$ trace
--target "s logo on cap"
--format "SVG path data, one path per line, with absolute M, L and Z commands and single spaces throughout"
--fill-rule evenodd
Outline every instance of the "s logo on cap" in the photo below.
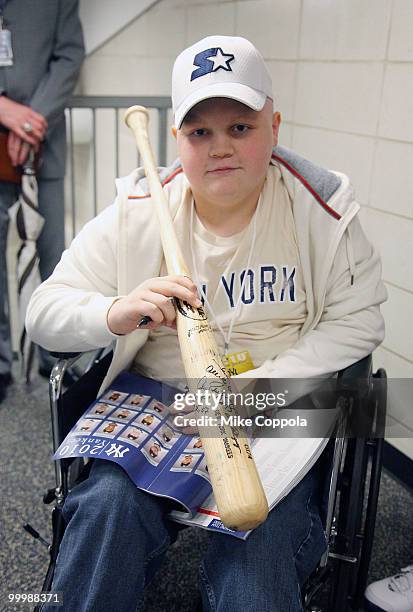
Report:
M 225 54 L 220 46 L 219 47 L 207 49 L 195 55 L 193 65 L 199 67 L 193 71 L 191 75 L 191 82 L 197 78 L 218 70 L 221 68 L 227 71 L 232 71 L 230 64 L 236 57 L 232 54 Z

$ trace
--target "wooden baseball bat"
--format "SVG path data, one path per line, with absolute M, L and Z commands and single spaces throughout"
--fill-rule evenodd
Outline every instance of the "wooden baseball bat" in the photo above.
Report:
M 227 527 L 238 530 L 248 530 L 256 527 L 266 519 L 268 512 L 268 503 L 252 455 L 246 434 L 237 426 L 223 422 L 221 417 L 237 416 L 235 407 L 224 400 L 214 412 L 206 401 L 196 406 L 196 413 L 206 425 L 198 426 L 214 494 L 221 520 Z M 184 367 L 190 391 L 194 393 L 207 390 L 212 394 L 221 394 L 224 398 L 230 390 L 229 378 L 225 368 L 213 333 L 203 308 L 195 308 L 184 301 L 175 298 L 177 314 L 177 330 Z M 168 204 L 158 173 L 148 134 L 148 112 L 143 106 L 133 106 L 126 111 L 125 122 L 134 132 L 145 170 L 153 203 L 157 214 L 168 274 L 191 277 L 185 262 L 178 242 Z

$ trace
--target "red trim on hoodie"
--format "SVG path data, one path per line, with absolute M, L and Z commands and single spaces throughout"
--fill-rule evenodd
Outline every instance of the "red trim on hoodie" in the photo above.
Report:
M 284 159 L 273 153 L 272 158 L 283 165 L 303 184 L 318 202 L 327 212 L 337 220 L 341 220 L 341 215 L 329 206 L 319 195 L 301 174 L 300 174 L 287 162 Z
M 183 172 L 183 170 L 181 166 L 180 166 L 162 181 L 162 187 L 163 187 L 171 181 L 179 174 Z M 146 195 L 140 196 L 128 196 L 128 199 L 144 199 L 150 197 L 150 193 Z

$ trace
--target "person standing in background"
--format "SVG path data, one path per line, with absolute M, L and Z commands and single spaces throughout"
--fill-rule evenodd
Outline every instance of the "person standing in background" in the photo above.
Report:
M 82 28 L 78 15 L 78 0 L 0 0 L 0 128 L 4 150 L 1 155 L 2 165 L 10 161 L 12 169 L 24 164 L 32 147 L 39 157 L 38 173 L 39 210 L 46 221 L 37 245 L 40 261 L 40 274 L 43 281 L 49 276 L 58 262 L 64 247 L 64 180 L 66 157 L 66 134 L 64 109 L 76 83 L 84 56 L 84 48 Z M 11 381 L 12 353 L 7 283 L 6 248 L 9 219 L 8 210 L 17 199 L 19 188 L 17 184 L 4 179 L 4 168 L 0 167 L 0 402 L 4 399 L 7 387 Z M 49 376 L 53 361 L 48 352 L 40 349 L 39 374 Z

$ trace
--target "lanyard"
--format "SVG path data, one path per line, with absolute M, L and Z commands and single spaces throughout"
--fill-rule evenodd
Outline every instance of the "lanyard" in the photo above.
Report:
M 190 247 L 196 283 L 200 294 L 203 298 L 209 310 L 212 315 L 219 330 L 224 339 L 225 345 L 224 351 L 227 352 L 229 347 L 229 343 L 231 338 L 233 326 L 238 315 L 241 303 L 241 298 L 246 284 L 247 272 L 249 270 L 256 240 L 256 230 L 258 211 L 261 201 L 261 195 L 254 213 L 253 224 L 253 233 L 247 261 L 247 268 L 241 283 L 240 291 L 233 314 L 232 313 L 227 335 L 221 326 L 213 309 L 207 298 L 206 294 L 200 282 L 196 261 L 193 238 L 194 207 L 195 207 L 193 198 L 191 203 L 190 220 Z

